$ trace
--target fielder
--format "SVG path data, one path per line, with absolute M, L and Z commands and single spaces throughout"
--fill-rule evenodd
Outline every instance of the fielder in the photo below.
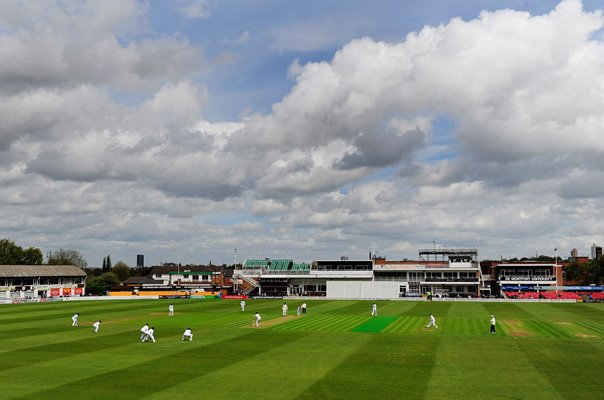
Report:
M 430 317 L 428 325 L 427 324 L 426 328 L 431 328 L 429 327 L 434 326 L 437 330 L 438 328 L 438 327 L 436 323 L 435 318 L 432 313 L 431 315 L 430 313 Z
M 190 328 L 187 328 L 184 332 L 182 336 L 182 341 L 184 341 L 186 337 L 188 337 L 190 342 L 191 340 L 192 342 L 193 335 Z
M 144 342 L 150 339 L 151 340 L 155 343 L 156 341 L 154 337 L 154 327 L 152 327 L 148 329 L 145 336 L 142 341 L 143 342 Z
M 78 321 L 79 313 L 77 313 L 72 316 L 72 326 L 78 326 Z
M 301 313 L 305 315 L 306 315 L 307 311 L 307 307 L 306 303 L 303 303 L 301 306 Z
M 245 310 L 245 308 L 246 302 L 243 300 L 240 301 L 241 311 L 244 312 Z
M 146 324 L 141 328 L 140 332 L 141 332 L 140 340 L 143 341 L 144 341 L 145 338 L 149 329 L 149 326 L 150 325 Z
M 255 326 L 258 327 L 259 327 L 261 318 L 260 314 L 257 311 L 255 314 Z
M 496 332 L 496 318 L 493 316 L 495 315 L 491 315 L 490 320 L 490 332 L 491 334 L 495 334 Z
M 99 320 L 93 323 L 94 332 L 96 332 L 94 333 L 98 332 L 101 321 L 102 320 Z
M 283 316 L 287 316 L 288 312 L 288 307 L 286 303 L 283 303 L 282 310 L 282 314 Z
M 175 305 L 171 304 L 169 306 L 169 316 L 173 316 L 174 314 L 174 306 Z
M 376 303 L 373 303 L 372 308 L 372 310 L 371 315 L 373 316 L 377 316 L 377 307 Z

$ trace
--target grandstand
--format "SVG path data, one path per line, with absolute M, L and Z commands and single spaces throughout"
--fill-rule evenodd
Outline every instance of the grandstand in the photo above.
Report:
M 556 300 L 597 301 L 602 300 L 604 287 L 571 287 L 557 286 L 562 278 L 560 265 L 549 263 L 503 263 L 495 265 L 492 274 L 483 275 L 477 260 L 477 251 L 473 249 L 423 249 L 417 261 L 388 261 L 384 258 L 375 257 L 371 260 L 349 260 L 344 257 L 334 260 L 317 260 L 312 263 L 299 263 L 287 258 L 271 259 L 248 259 L 234 272 L 238 286 L 235 293 L 253 296 L 328 296 L 329 283 L 337 282 L 357 287 L 372 282 L 378 282 L 385 287 L 394 282 L 399 285 L 398 297 L 416 297 L 432 295 L 438 298 L 448 297 L 459 298 L 489 297 L 490 293 L 501 293 L 506 299 L 533 300 Z M 393 297 L 391 291 L 387 291 L 389 298 Z M 487 287 L 487 279 L 492 280 Z
M 293 263 L 291 270 L 291 271 L 304 272 L 309 272 L 310 270 L 311 265 L 310 264 L 302 263 Z
M 501 291 L 505 298 L 510 299 L 535 300 L 539 299 L 550 300 L 563 300 L 586 301 L 600 301 L 604 300 L 604 292 L 600 291 L 572 291 L 562 290 L 548 290 L 537 292 L 533 291 L 529 292 L 515 291 Z M 597 290 L 601 287 L 596 287 Z
M 264 269 L 268 269 L 269 264 L 270 260 L 268 259 L 247 259 L 243 264 L 242 268 L 245 269 L 250 269 L 255 270 L 260 269 L 260 270 Z
M 109 296 L 137 296 L 142 297 L 146 296 L 170 297 L 187 297 L 190 295 L 188 291 L 180 290 L 141 290 L 129 291 L 118 290 L 114 291 L 108 291 Z
M 269 263 L 268 270 L 271 271 L 286 271 L 290 270 L 293 263 L 293 260 L 289 259 L 279 259 L 275 260 L 271 260 Z

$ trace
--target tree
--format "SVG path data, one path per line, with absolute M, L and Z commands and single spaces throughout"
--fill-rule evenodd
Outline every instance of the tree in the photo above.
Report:
M 0 242 L 0 264 L 9 265 L 37 265 L 42 264 L 43 257 L 42 251 L 38 248 L 30 247 L 24 250 L 23 248 L 17 245 L 12 241 L 8 239 L 2 239 Z
M 590 260 L 588 263 L 581 263 L 574 261 L 563 268 L 566 275 L 566 280 L 581 285 L 599 284 L 599 282 L 604 281 L 604 256 L 597 259 Z
M 30 247 L 27 249 L 23 250 L 22 255 L 21 264 L 28 265 L 39 265 L 43 263 L 43 252 L 38 248 Z
M 103 257 L 102 267 L 102 271 L 105 272 L 106 272 L 106 257 Z
M 112 264 L 110 256 L 111 255 L 107 255 L 106 260 L 106 271 L 110 271 L 112 267 Z
M 85 259 L 79 251 L 70 249 L 61 249 L 63 248 L 51 253 L 48 260 L 48 264 L 53 265 L 73 265 L 83 269 L 88 265 Z
M 578 262 L 575 260 L 563 267 L 565 274 L 565 280 L 569 282 L 573 282 L 582 283 L 583 277 L 583 272 L 588 264 Z
M 92 294 L 97 294 L 104 295 L 107 291 L 107 290 L 113 286 L 119 285 L 120 281 L 116 274 L 112 272 L 107 272 L 97 276 L 88 278 L 86 287 L 88 292 Z
M 587 267 L 588 284 L 599 284 L 599 282 L 604 280 L 604 256 L 589 261 L 588 268 Z
M 118 261 L 115 266 L 112 267 L 111 270 L 118 278 L 122 283 L 124 281 L 133 275 L 133 270 L 125 263 L 121 261 Z

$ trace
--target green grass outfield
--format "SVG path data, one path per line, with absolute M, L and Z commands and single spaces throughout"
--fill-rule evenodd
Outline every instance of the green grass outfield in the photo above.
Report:
M 238 300 L 183 299 L 179 300 L 90 301 L 5 305 L 0 305 L 0 399 L 7 399 L 230 399 L 495 399 L 604 399 L 604 304 L 449 302 L 378 302 L 378 317 L 370 317 L 371 301 L 308 301 L 308 315 L 298 318 L 294 312 L 300 301 L 288 301 L 291 317 L 281 317 L 282 300 L 248 300 L 246 313 L 241 313 Z M 146 322 L 155 327 L 156 343 L 142 343 L 138 340 L 141 326 Z M 489 316 L 495 314 L 498 321 L 496 336 L 489 334 Z M 193 330 L 193 342 L 180 342 L 181 335 L 187 326 Z M 435 314 L 439 329 L 425 329 L 429 313 Z M 261 328 L 252 328 L 254 311 L 259 311 L 263 317 Z M 80 312 L 79 327 L 71 327 L 71 315 Z M 99 333 L 93 333 L 92 324 L 97 318 L 103 321 Z M 168 318 L 167 311 L 169 302 L 174 302 L 176 315 Z

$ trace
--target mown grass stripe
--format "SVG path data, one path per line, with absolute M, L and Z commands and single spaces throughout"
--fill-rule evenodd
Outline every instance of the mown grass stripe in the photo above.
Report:
M 122 368 L 92 377 L 75 381 L 23 396 L 20 400 L 39 398 L 55 398 L 59 392 L 61 397 L 79 397 L 83 393 L 89 392 L 92 387 L 101 392 L 105 398 L 142 398 L 183 382 L 200 377 L 210 372 L 215 368 L 225 368 L 239 361 L 267 351 L 273 347 L 295 340 L 297 336 L 287 335 L 279 335 L 267 336 L 248 334 L 207 346 L 184 350 L 169 354 L 154 360 L 152 364 L 153 368 L 147 368 L 142 364 Z M 238 357 L 227 356 L 222 350 L 224 347 L 232 349 Z M 210 368 L 198 368 L 202 359 Z M 162 365 L 170 365 L 172 368 L 162 368 Z
M 592 393 L 596 394 L 595 398 L 602 398 L 602 387 L 601 383 L 604 364 L 602 360 L 602 348 L 592 342 L 583 340 L 567 340 L 563 341 L 557 340 L 540 340 L 536 338 L 530 338 L 523 341 L 516 342 L 528 361 L 532 363 L 537 371 L 548 380 L 549 384 L 557 390 L 561 398 L 569 399 L 590 398 L 585 393 Z M 532 394 L 531 398 L 535 398 L 538 392 Z
M 592 322 L 584 321 L 580 322 L 576 322 L 576 324 L 589 330 L 593 332 L 600 333 L 598 334 L 604 335 L 604 325 Z
M 385 328 L 382 332 L 393 333 L 409 334 L 417 332 L 422 326 L 424 322 L 425 318 L 416 316 L 403 316 L 405 317 L 400 317 L 394 322 Z
M 543 321 L 527 321 L 526 324 L 530 329 L 542 336 L 557 338 L 573 338 L 573 335 L 547 322 Z
M 295 398 L 300 400 L 331 399 L 422 399 L 428 387 L 431 373 L 433 369 L 439 342 L 432 337 L 420 337 L 380 336 L 366 335 L 372 339 L 355 351 L 321 379 Z M 360 375 L 357 371 L 364 371 Z M 371 364 L 371 368 L 366 367 Z
M 355 332 L 367 332 L 376 333 L 380 332 L 390 324 L 397 319 L 395 316 L 376 316 L 357 326 L 352 330 Z
M 298 397 L 334 399 L 414 398 L 471 399 L 496 397 L 547 400 L 602 397 L 597 376 L 604 369 L 602 335 L 604 324 L 604 304 L 560 304 L 553 307 L 537 303 L 524 305 L 486 303 L 489 309 L 467 301 L 448 305 L 435 302 L 378 304 L 379 316 L 394 318 L 381 331 L 370 334 L 352 331 L 372 319 L 368 314 L 371 302 L 308 301 L 309 316 L 283 320 L 279 312 L 283 301 L 267 300 L 248 301 L 249 311 L 241 313 L 238 302 L 196 301 L 176 303 L 176 317 L 167 318 L 167 300 L 144 300 L 131 310 L 121 302 L 91 302 L 25 306 L 16 304 L 7 315 L 0 312 L 0 345 L 2 361 L 2 399 L 49 399 L 70 396 L 98 399 L 131 397 L 159 400 L 200 396 L 233 399 L 252 397 L 293 399 Z M 145 321 L 155 325 L 158 343 L 140 343 L 138 330 Z M 265 322 L 280 320 L 280 324 L 257 330 L 248 328 L 257 309 Z M 498 315 L 497 335 L 488 335 L 488 318 L 491 313 Z M 180 336 L 186 326 L 191 326 L 195 337 L 193 342 L 180 342 Z M 71 329 L 69 316 L 76 310 L 82 313 L 80 327 Z M 434 314 L 441 329 L 425 329 L 430 311 Z M 90 324 L 99 315 L 103 321 L 99 335 L 93 334 Z M 56 316 L 38 321 L 36 316 Z M 513 337 L 502 333 L 512 328 Z M 580 365 L 581 373 L 571 373 Z

